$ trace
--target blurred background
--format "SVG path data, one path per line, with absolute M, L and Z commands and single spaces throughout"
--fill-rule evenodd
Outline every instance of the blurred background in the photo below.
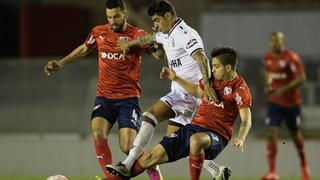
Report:
M 18 176 L 46 176 L 54 174 L 61 174 L 80 177 L 84 176 L 91 177 L 102 174 L 95 156 L 89 124 L 90 115 L 96 92 L 97 68 L 97 52 L 81 60 L 48 77 L 43 73 L 43 68 L 47 61 L 62 58 L 83 42 L 92 28 L 106 22 L 104 0 L 1 0 L 0 5 L 0 127 L 0 178 Z M 320 157 L 320 48 L 320 0 L 173 0 L 179 16 L 202 35 L 208 57 L 213 46 L 232 46 L 240 52 L 240 62 L 238 71 L 247 81 L 253 97 L 253 127 L 246 146 L 246 153 L 241 153 L 229 146 L 216 161 L 225 164 L 232 166 L 234 175 L 240 177 L 258 177 L 267 171 L 264 122 L 266 113 L 266 98 L 263 92 L 263 57 L 268 48 L 268 36 L 271 31 L 284 31 L 286 46 L 299 54 L 306 69 L 307 81 L 302 87 L 303 101 L 303 124 L 302 129 L 305 135 L 307 155 L 313 175 L 319 177 Z M 142 91 L 141 106 L 143 111 L 170 90 L 170 82 L 159 79 L 160 68 L 165 65 L 167 61 L 155 61 L 150 55 L 144 55 L 143 59 L 141 79 Z M 293 146 L 283 125 L 280 136 L 283 143 L 279 142 L 278 167 L 280 176 L 299 177 L 300 173 L 298 157 Z M 130 14 L 129 22 L 150 32 L 152 24 L 146 12 L 151 0 L 126 0 Z M 188 176 L 188 165 L 184 159 L 179 162 L 161 166 L 165 176 L 171 177 L 180 176 Z M 118 147 L 118 129 L 115 125 L 109 139 L 113 153 L 113 159 L 117 161 L 124 157 Z M 157 143 L 165 133 L 166 121 L 157 127 L 157 132 L 151 145 Z M 178 175 L 174 167 L 180 168 L 184 171 Z

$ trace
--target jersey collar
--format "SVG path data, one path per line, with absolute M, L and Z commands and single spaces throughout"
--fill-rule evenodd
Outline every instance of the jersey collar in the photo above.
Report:
M 170 35 L 176 27 L 177 26 L 182 22 L 182 19 L 180 18 L 178 18 L 175 23 L 175 24 L 171 29 L 168 34 L 169 37 Z

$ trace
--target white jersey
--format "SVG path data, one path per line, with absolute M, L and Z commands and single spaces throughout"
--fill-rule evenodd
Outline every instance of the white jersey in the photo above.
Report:
M 167 58 L 168 62 L 168 66 L 174 69 L 177 75 L 189 81 L 193 82 L 198 83 L 202 76 L 199 67 L 198 63 L 191 56 L 196 52 L 200 50 L 204 50 L 203 42 L 201 38 L 197 32 L 186 24 L 182 19 L 178 19 L 176 23 L 173 27 L 168 34 L 166 34 L 159 32 L 156 35 L 156 42 L 163 45 Z M 171 88 L 171 92 L 176 90 L 181 91 L 185 91 L 179 84 L 172 80 Z

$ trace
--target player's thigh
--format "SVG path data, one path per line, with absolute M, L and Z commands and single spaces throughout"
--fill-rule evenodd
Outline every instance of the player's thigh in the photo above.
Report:
M 94 138 L 102 137 L 105 138 L 107 137 L 111 129 L 117 118 L 117 114 L 111 101 L 107 99 L 104 97 L 96 97 L 94 105 L 91 116 L 91 126 L 93 133 Z
M 96 116 L 98 117 L 94 117 L 91 121 L 91 126 L 93 134 L 93 136 L 95 139 L 100 138 L 107 138 L 110 131 L 112 127 L 112 124 L 111 124 L 103 117 Z
M 182 125 L 178 124 L 170 124 L 170 120 L 169 123 L 167 127 L 166 134 L 168 136 L 180 129 L 182 127 L 184 127 Z
M 265 123 L 270 130 L 277 128 L 281 126 L 282 119 L 284 118 L 283 112 L 283 108 L 280 106 L 273 103 L 268 103 L 267 112 L 267 116 L 265 122 Z
M 300 106 L 295 106 L 297 107 L 289 107 L 285 108 L 285 121 L 286 125 L 291 133 L 291 134 L 295 134 L 296 133 L 300 130 L 301 122 L 301 110 Z
M 119 101 L 115 104 L 117 108 L 118 116 L 118 121 L 119 129 L 125 128 L 134 129 L 135 131 L 139 131 L 141 124 L 141 111 L 138 98 L 128 98 L 130 99 L 126 99 Z
M 137 131 L 135 129 L 129 128 L 121 128 L 119 131 L 119 144 L 122 151 L 127 154 L 128 152 L 129 154 L 129 151 L 132 145 L 137 134 Z
M 160 164 L 168 162 L 168 156 L 163 146 L 159 144 L 158 144 L 149 152 L 142 155 L 138 160 L 139 164 L 144 168 L 146 169 L 154 166 L 158 164 Z
M 201 152 L 203 150 L 208 149 L 211 144 L 211 140 L 210 136 L 207 133 L 201 132 L 193 134 L 190 138 L 190 152 L 194 154 Z
M 161 122 L 168 119 L 175 117 L 175 113 L 174 112 L 170 107 L 169 105 L 164 102 L 160 100 L 157 101 L 157 102 L 148 109 L 149 114 L 150 113 L 157 118 L 158 122 Z

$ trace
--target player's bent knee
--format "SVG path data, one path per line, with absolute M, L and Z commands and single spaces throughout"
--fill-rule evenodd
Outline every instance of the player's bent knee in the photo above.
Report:
M 208 136 L 203 134 L 203 133 L 199 133 L 192 135 L 190 139 L 190 148 L 195 149 L 199 149 L 207 146 L 210 145 L 211 142 L 209 137 L 205 137 Z
M 100 128 L 92 128 L 93 137 L 94 139 L 107 138 L 106 131 L 105 131 Z

